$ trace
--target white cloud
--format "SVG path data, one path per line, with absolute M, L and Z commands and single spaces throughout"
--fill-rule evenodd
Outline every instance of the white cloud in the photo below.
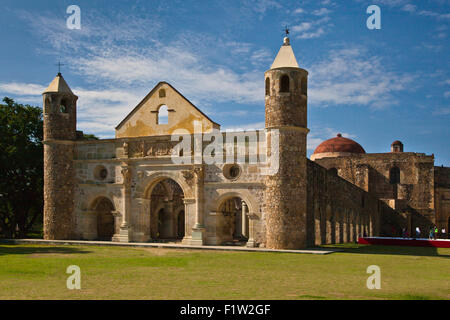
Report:
M 294 10 L 294 13 L 297 14 L 304 13 L 304 9 L 300 8 L 296 8 L 298 9 Z
M 49 17 L 40 16 L 36 19 L 29 19 L 35 29 L 52 47 L 65 55 L 65 61 L 70 68 L 97 89 L 106 90 L 119 86 L 125 90 L 138 91 L 149 91 L 153 85 L 162 80 L 170 82 L 192 100 L 211 102 L 231 102 L 255 104 L 263 102 L 263 82 L 253 69 L 248 68 L 243 71 L 236 71 L 235 65 L 228 67 L 220 62 L 216 63 L 211 61 L 212 52 L 222 56 L 225 52 L 238 56 L 241 64 L 253 67 L 261 64 L 270 65 L 271 55 L 267 49 L 256 47 L 248 43 L 226 42 L 203 35 L 179 34 L 162 43 L 157 40 L 147 40 L 148 33 L 158 33 L 160 26 L 157 22 L 150 22 L 145 19 L 141 19 L 129 25 L 124 23 L 116 23 L 118 19 L 107 21 L 101 18 L 96 19 L 94 24 L 87 22 L 83 24 L 81 32 L 69 32 L 61 22 Z M 264 1 L 258 4 L 259 8 L 277 7 L 276 1 Z M 125 21 L 135 20 L 129 17 Z M 225 59 L 231 56 L 225 53 Z
M 417 6 L 415 5 L 409 4 L 407 4 L 403 6 L 402 9 L 404 11 L 412 13 L 416 11 L 417 10 Z
M 433 113 L 433 115 L 450 115 L 450 107 L 443 107 L 445 108 L 440 108 L 435 110 Z
M 315 17 L 310 21 L 304 21 L 299 24 L 293 26 L 292 29 L 293 34 L 296 34 L 296 38 L 301 39 L 310 39 L 317 38 L 325 34 L 328 28 L 329 29 L 334 25 L 330 21 L 328 15 L 331 11 L 325 8 L 320 9 L 316 10 L 312 13 Z M 318 20 L 317 17 L 322 17 Z
M 426 10 L 421 10 L 423 11 L 419 11 L 418 14 L 424 16 L 434 17 L 438 19 L 450 19 L 450 13 L 443 14 L 432 11 Z
M 313 24 L 310 22 L 303 22 L 299 25 L 295 25 L 297 26 L 292 27 L 292 31 L 297 32 L 301 32 L 305 31 L 310 30 Z
M 298 38 L 301 39 L 310 39 L 319 37 L 325 33 L 325 30 L 322 28 L 320 28 L 312 32 L 305 32 L 301 34 Z
M 327 14 L 331 13 L 331 10 L 330 10 L 326 8 L 319 8 L 321 9 L 314 10 L 312 13 L 313 15 L 320 16 L 329 15 Z
M 406 89 L 407 85 L 412 82 L 413 78 L 411 75 L 398 74 L 385 69 L 384 65 L 379 57 L 368 55 L 363 49 L 355 48 L 337 50 L 330 53 L 329 57 L 307 68 L 310 73 L 310 78 L 309 99 L 311 104 L 316 106 L 333 105 L 363 105 L 378 108 L 399 103 L 394 96 L 396 92 Z
M 35 84 L 28 84 L 13 82 L 11 83 L 0 83 L 0 91 L 3 91 L 8 93 L 22 96 L 26 96 L 33 95 L 40 96 L 46 88 L 47 87 Z

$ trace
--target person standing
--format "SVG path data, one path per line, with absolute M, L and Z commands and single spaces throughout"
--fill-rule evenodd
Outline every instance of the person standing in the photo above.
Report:
M 434 240 L 438 239 L 437 238 L 438 230 L 437 226 L 434 226 Z
M 431 226 L 429 232 L 429 240 L 432 240 L 434 237 L 434 228 L 435 227 Z
M 420 236 L 420 228 L 418 227 L 416 227 L 416 238 L 419 238 Z

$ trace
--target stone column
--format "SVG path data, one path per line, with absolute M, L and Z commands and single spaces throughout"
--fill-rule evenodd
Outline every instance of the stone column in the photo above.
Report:
M 343 229 L 343 242 L 345 243 L 349 242 L 348 229 L 348 213 L 345 209 L 344 211 L 342 211 Z
M 259 218 L 256 214 L 250 213 L 248 213 L 249 223 L 249 237 L 246 246 L 249 247 L 256 247 L 256 243 L 254 238 L 255 236 L 254 231 L 254 227 L 255 221 Z
M 247 230 L 248 230 L 247 222 L 247 218 L 248 208 L 246 203 L 244 202 L 246 201 L 242 201 L 242 208 L 241 212 L 242 224 L 241 223 L 242 229 L 242 236 L 248 238 L 248 234 Z
M 195 188 L 196 210 L 196 221 L 194 226 L 192 230 L 192 235 L 191 239 L 190 244 L 200 246 L 204 244 L 205 238 L 205 230 L 203 212 L 204 203 L 203 194 L 204 167 L 200 166 L 196 166 L 194 169 L 195 177 Z
M 150 200 L 143 198 L 134 198 L 135 203 L 134 207 L 136 211 L 137 209 L 139 214 L 136 223 L 134 227 L 134 233 L 135 241 L 143 242 L 147 242 L 151 240 L 150 227 Z
M 338 243 L 343 243 L 342 236 L 341 218 L 341 214 L 340 210 L 338 210 L 336 211 L 335 220 L 335 242 Z
M 131 198 L 131 185 L 132 173 L 130 168 L 127 163 L 122 164 L 122 168 L 121 172 L 123 176 L 123 186 L 122 193 L 124 201 L 123 206 L 123 215 L 122 224 L 120 227 L 120 231 L 118 239 L 119 242 L 129 242 L 129 222 L 130 218 Z
M 320 211 L 317 206 L 315 209 L 314 217 L 315 229 L 315 245 L 317 246 L 321 245 L 321 222 Z
M 355 227 L 354 222 L 355 220 L 353 211 L 350 211 L 349 214 L 349 242 L 354 242 L 355 237 L 354 235 L 355 231 Z
M 119 211 L 111 211 L 111 213 L 114 217 L 114 234 L 112 238 L 112 241 L 115 242 L 119 242 L 120 231 L 119 233 L 118 234 L 117 229 L 118 224 L 120 226 L 121 225 L 121 221 L 122 215 Z M 120 227 L 119 227 L 119 231 L 120 229 Z
M 191 231 L 193 230 L 192 225 L 195 224 L 195 217 L 192 217 L 192 212 L 196 210 L 191 210 L 191 208 L 195 205 L 196 201 L 195 199 L 184 199 L 183 201 L 185 209 L 184 211 L 185 213 L 185 227 L 184 225 L 185 231 L 185 235 L 182 241 L 183 244 L 191 244 L 192 235 Z

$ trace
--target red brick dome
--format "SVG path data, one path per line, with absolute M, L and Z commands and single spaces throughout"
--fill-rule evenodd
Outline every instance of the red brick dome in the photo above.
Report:
M 315 149 L 314 154 L 327 153 L 358 153 L 362 154 L 366 153 L 362 146 L 356 142 L 350 139 L 342 137 L 342 135 L 338 133 L 337 137 L 327 140 L 322 143 Z

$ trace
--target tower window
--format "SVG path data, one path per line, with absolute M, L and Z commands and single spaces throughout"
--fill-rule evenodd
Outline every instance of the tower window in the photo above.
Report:
M 289 76 L 285 75 L 283 75 L 280 80 L 280 92 L 289 92 L 289 86 L 290 88 L 289 81 Z
M 166 97 L 166 93 L 165 89 L 161 89 L 160 91 L 159 89 L 159 97 L 162 98 Z
M 67 103 L 65 100 L 62 100 L 60 104 L 59 111 L 62 113 L 66 113 L 68 112 Z
M 165 105 L 161 105 L 159 108 L 157 116 L 157 124 L 168 124 L 168 107 Z
M 265 94 L 266 96 L 270 96 L 270 78 L 266 78 L 265 87 Z
M 394 167 L 390 169 L 390 184 L 396 184 L 400 183 L 400 169 L 398 167 Z

